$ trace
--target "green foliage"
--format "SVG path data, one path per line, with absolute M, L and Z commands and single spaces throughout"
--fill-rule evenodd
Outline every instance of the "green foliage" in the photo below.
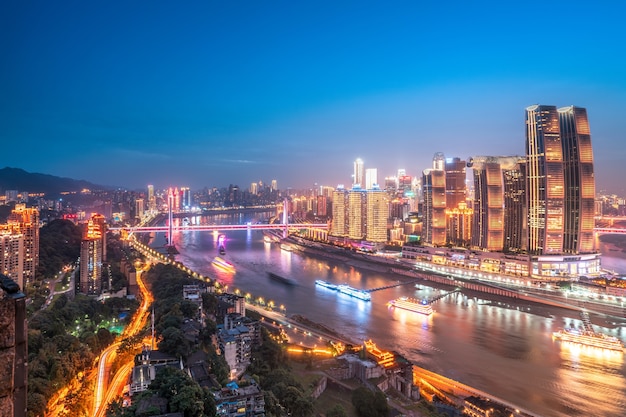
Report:
M 337 404 L 326 413 L 326 417 L 347 417 L 347 413 L 345 409 L 339 404 Z
M 39 264 L 36 276 L 39 278 L 52 278 L 61 270 L 63 266 L 73 263 L 80 255 L 80 244 L 82 237 L 81 229 L 72 222 L 67 220 L 58 219 L 52 221 L 48 224 L 40 229 L 39 238 Z
M 364 387 L 358 387 L 352 394 L 352 403 L 360 417 L 386 417 L 389 412 L 389 407 L 385 395 L 380 391 L 373 392 Z
M 183 331 L 176 327 L 167 327 L 161 334 L 162 337 L 158 344 L 158 350 L 179 358 L 186 358 L 191 352 L 190 342 L 185 337 Z
M 211 416 L 215 415 L 215 404 L 211 393 L 203 389 L 185 373 L 181 370 L 170 367 L 163 367 L 158 371 L 155 380 L 149 385 L 149 390 L 161 397 L 168 399 L 169 412 L 181 412 L 186 416 L 202 416 L 206 415 Z

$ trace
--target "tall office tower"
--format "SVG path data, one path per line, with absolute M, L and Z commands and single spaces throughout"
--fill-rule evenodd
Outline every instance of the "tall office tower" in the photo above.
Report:
M 365 186 L 366 190 L 369 190 L 374 188 L 374 186 L 378 186 L 377 169 L 375 168 L 370 168 L 365 170 Z
M 403 176 L 398 177 L 398 193 L 402 195 L 403 196 L 409 196 L 412 191 L 412 182 L 413 178 L 412 177 L 407 175 L 403 175 Z
M 444 153 L 440 152 L 438 152 L 434 154 L 433 159 L 433 165 L 432 169 L 437 170 L 444 170 L 445 168 L 445 157 Z
M 9 277 L 18 284 L 21 289 L 25 285 L 23 272 L 24 262 L 24 237 L 19 228 L 8 224 L 0 224 L 0 273 Z
M 571 106 L 558 109 L 559 121 L 563 151 L 564 179 L 565 190 L 563 252 L 567 254 L 592 253 L 594 249 L 594 237 L 593 230 L 595 223 L 594 215 L 595 193 L 595 182 L 590 131 L 586 109 Z
M 558 112 L 555 106 L 535 105 L 526 108 L 526 151 L 528 167 L 527 178 L 528 218 L 528 250 L 531 255 L 542 255 L 559 254 L 563 253 L 564 207 L 565 190 L 563 163 L 563 150 L 560 133 Z
M 27 363 L 28 359 L 27 338 L 26 303 L 26 297 L 20 290 L 19 286 L 9 277 L 0 274 L 0 329 L 2 329 L 2 337 L 0 337 L 0 415 L 14 417 L 25 417 L 27 413 Z
M 357 158 L 354 163 L 353 180 L 353 185 L 365 186 L 364 185 L 364 163 L 362 159 L 358 158 Z
M 180 206 L 184 211 L 188 211 L 191 209 L 192 205 L 192 197 L 191 192 L 189 187 L 181 187 L 181 201 Z
M 84 294 L 91 295 L 97 295 L 101 293 L 102 259 L 103 250 L 102 243 L 102 233 L 99 223 L 90 218 L 81 243 L 80 254 L 80 284 L 79 291 Z
M 457 157 L 445 161 L 446 185 L 446 204 L 447 208 L 452 209 L 458 208 L 460 203 L 466 203 L 466 162 Z
M 388 239 L 387 234 L 387 227 L 389 215 L 389 202 L 387 194 L 379 188 L 374 188 L 366 191 L 366 240 L 371 242 L 380 243 L 386 243 Z
M 367 234 L 367 214 L 366 209 L 367 199 L 365 190 L 355 185 L 352 189 L 348 191 L 348 222 L 347 226 L 348 230 L 348 238 L 355 240 L 362 240 L 366 238 Z
M 103 262 L 106 262 L 107 259 L 106 254 L 107 241 L 106 236 L 107 228 L 106 219 L 103 215 L 97 214 L 93 214 L 91 219 L 94 223 L 98 225 L 101 233 L 101 247 L 103 248 L 102 259 Z
M 251 182 L 250 188 L 249 190 L 252 195 L 257 195 L 258 193 L 258 183 L 253 182 L 252 184 Z
M 423 171 L 422 183 L 424 199 L 423 208 L 423 242 L 435 245 L 445 245 L 446 241 L 446 215 L 445 217 L 446 202 L 445 171 L 441 170 L 428 169 Z
M 504 189 L 504 242 L 503 251 L 508 252 L 521 252 L 526 250 L 527 246 L 527 218 L 526 195 L 526 160 L 522 157 L 515 157 L 515 164 L 502 164 L 503 181 Z
M 467 165 L 473 169 L 474 187 L 474 208 L 473 227 L 471 243 L 473 247 L 491 251 L 500 251 L 512 249 L 512 244 L 521 244 L 521 238 L 524 222 L 525 212 L 523 208 L 523 176 L 519 165 L 524 162 L 522 157 L 509 157 L 477 156 L 470 159 Z M 522 246 L 518 246 L 515 250 L 520 250 Z
M 328 186 L 320 186 L 320 191 L 319 195 L 321 195 L 327 197 L 331 202 L 332 200 L 334 190 L 335 191 L 334 187 Z
M 24 237 L 24 264 L 23 268 L 24 280 L 24 287 L 34 279 L 39 262 L 39 211 L 35 208 L 26 208 L 25 204 L 16 204 L 15 208 L 8 217 L 7 223 L 14 225 L 19 228 Z
M 135 200 L 135 217 L 140 220 L 143 216 L 145 211 L 144 206 L 144 200 L 140 198 L 136 199 Z
M 392 176 L 390 177 L 385 177 L 385 183 L 384 188 L 387 193 L 391 194 L 395 194 L 398 188 L 398 177 Z
M 348 203 L 347 199 L 348 193 L 341 185 L 333 192 L 332 209 L 332 215 L 333 217 L 331 227 L 330 235 L 338 237 L 348 237 L 348 232 L 347 226 L 348 222 Z
M 318 195 L 316 198 L 317 202 L 317 208 L 316 212 L 318 216 L 323 217 L 327 216 L 328 211 L 327 206 L 328 202 L 328 198 L 326 196 L 322 195 Z
M 147 186 L 148 190 L 148 211 L 152 211 L 156 209 L 156 197 L 154 191 L 154 187 L 153 185 L 149 185 Z
M 271 189 L 272 191 L 276 191 L 278 190 L 277 185 L 277 180 L 273 179 L 271 182 Z

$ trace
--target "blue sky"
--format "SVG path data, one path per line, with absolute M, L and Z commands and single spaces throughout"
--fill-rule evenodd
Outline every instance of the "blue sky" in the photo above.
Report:
M 0 15 L 0 123 L 0 167 L 9 166 L 37 172 L 133 188 L 179 186 L 225 186 L 277 179 L 280 188 L 349 184 L 354 158 L 363 158 L 366 168 L 378 168 L 379 179 L 403 168 L 412 176 L 429 167 L 435 151 L 455 156 L 523 154 L 524 144 L 524 108 L 532 104 L 575 105 L 587 108 L 591 128 L 598 188 L 626 194 L 626 116 L 626 35 L 622 2 L 575 2 L 539 2 L 357 2 L 217 1 L 187 2 L 8 1 Z

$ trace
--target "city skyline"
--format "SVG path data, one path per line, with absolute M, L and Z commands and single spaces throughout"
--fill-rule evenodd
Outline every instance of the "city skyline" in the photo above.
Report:
M 524 155 L 524 108 L 534 104 L 586 107 L 593 139 L 597 191 L 624 192 L 620 179 L 626 174 L 626 151 L 622 146 L 626 123 L 619 111 L 626 105 L 625 40 L 617 13 L 595 4 L 576 9 L 563 1 L 542 5 L 541 12 L 500 4 L 415 5 L 409 2 L 386 8 L 369 5 L 317 3 L 313 6 L 280 3 L 273 6 L 193 3 L 177 10 L 164 3 L 137 5 L 40 2 L 9 4 L 1 30 L 0 50 L 9 64 L 0 68 L 0 134 L 5 147 L 0 165 L 36 172 L 137 189 L 153 184 L 158 188 L 186 185 L 195 188 L 236 184 L 245 189 L 252 182 L 277 180 L 280 188 L 311 188 L 315 183 L 332 186 L 350 183 L 355 158 L 362 158 L 365 169 L 377 168 L 379 181 L 401 169 L 418 178 L 437 152 L 463 159 L 476 155 Z M 543 16 L 557 16 L 547 27 Z

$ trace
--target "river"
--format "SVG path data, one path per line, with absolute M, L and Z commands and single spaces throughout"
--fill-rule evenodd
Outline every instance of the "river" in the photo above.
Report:
M 216 278 L 232 291 L 236 288 L 241 291 L 285 307 L 288 315 L 300 314 L 331 327 L 357 341 L 372 339 L 384 349 L 397 351 L 415 364 L 490 393 L 544 417 L 605 416 L 624 416 L 626 408 L 626 367 L 623 354 L 576 346 L 554 341 L 551 336 L 553 332 L 567 325 L 581 325 L 580 318 L 575 312 L 540 305 L 515 302 L 509 299 L 469 296 L 459 293 L 445 297 L 434 304 L 435 313 L 430 316 L 390 309 L 385 305 L 388 301 L 401 296 L 432 297 L 450 289 L 422 282 L 417 286 L 410 284 L 373 292 L 371 302 L 362 301 L 315 285 L 316 278 L 361 289 L 377 288 L 405 278 L 379 270 L 366 269 L 354 263 L 310 257 L 299 253 L 282 250 L 278 245 L 264 242 L 261 231 L 226 232 L 226 254 L 222 256 L 236 267 L 234 272 L 221 271 L 210 263 L 218 254 L 217 233 L 185 231 L 174 233 L 173 241 L 180 253 L 176 259 L 198 272 Z M 264 221 L 263 215 L 246 215 L 242 214 L 192 218 L 191 222 L 239 223 Z M 613 270 L 626 272 L 626 262 L 621 252 L 611 251 L 607 260 Z M 626 340 L 626 327 L 603 327 L 596 325 L 595 330 Z M 294 281 L 295 285 L 269 279 L 269 271 Z M 164 241 L 163 236 L 157 236 L 155 242 Z

